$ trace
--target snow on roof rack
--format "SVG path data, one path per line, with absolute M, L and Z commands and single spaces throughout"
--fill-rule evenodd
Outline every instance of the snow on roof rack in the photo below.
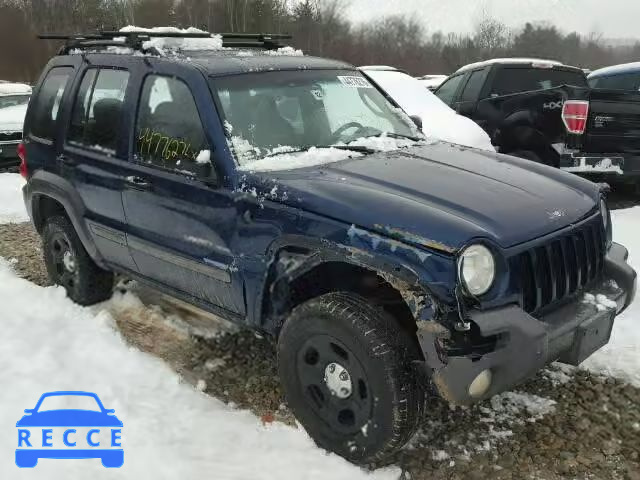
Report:
M 45 40 L 65 40 L 65 45 L 59 50 L 58 55 L 65 55 L 75 49 L 96 49 L 110 47 L 126 47 L 143 52 L 153 51 L 153 46 L 150 50 L 144 47 L 144 43 L 152 38 L 172 38 L 183 39 L 222 38 L 222 47 L 237 48 L 260 48 L 268 50 L 274 50 L 286 46 L 279 41 L 293 38 L 288 34 L 271 34 L 231 33 L 213 34 L 203 31 L 181 31 L 177 29 L 140 29 L 136 29 L 112 31 L 101 31 L 93 33 L 67 35 L 63 34 L 38 34 L 37 38 Z

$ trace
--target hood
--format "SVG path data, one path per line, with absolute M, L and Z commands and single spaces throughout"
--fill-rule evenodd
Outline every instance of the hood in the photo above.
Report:
M 585 217 L 597 208 L 598 188 L 595 184 L 555 169 L 513 157 L 442 143 L 348 159 L 319 167 L 305 168 L 251 175 L 259 193 L 266 195 L 277 185 L 283 203 L 413 243 L 450 252 L 457 250 L 474 238 L 487 238 L 506 248 L 534 239 L 562 228 Z
M 24 416 L 17 422 L 16 426 L 45 426 L 49 427 L 66 426 L 74 426 L 78 427 L 87 426 L 97 426 L 95 427 L 105 426 L 109 427 L 114 426 L 122 426 L 122 422 L 114 415 L 110 415 L 105 413 L 94 411 L 64 409 L 66 410 L 52 410 L 29 414 Z
M 16 105 L 4 108 L 0 108 L 0 131 L 5 132 L 20 132 L 23 130 L 23 126 L 28 106 L 26 103 L 22 105 Z

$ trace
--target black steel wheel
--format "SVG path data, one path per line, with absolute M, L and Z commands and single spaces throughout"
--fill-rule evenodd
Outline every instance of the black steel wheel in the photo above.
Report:
M 113 284 L 113 274 L 98 267 L 86 251 L 68 218 L 59 216 L 46 219 L 42 234 L 44 258 L 50 282 L 64 287 L 69 297 L 77 303 L 84 305 L 91 305 L 106 300 L 111 296 Z
M 421 358 L 415 340 L 397 321 L 383 310 L 358 295 L 340 292 L 327 294 L 308 301 L 295 308 L 285 323 L 278 339 L 278 360 L 280 377 L 289 406 L 310 435 L 319 445 L 357 463 L 378 463 L 403 446 L 417 429 L 424 404 L 424 392 L 414 372 L 413 363 Z

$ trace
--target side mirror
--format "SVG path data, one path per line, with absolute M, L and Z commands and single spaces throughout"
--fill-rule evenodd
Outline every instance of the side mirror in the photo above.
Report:
M 417 115 L 411 115 L 410 117 L 413 122 L 417 127 L 420 131 L 422 131 L 423 123 L 421 117 Z
M 25 408 L 24 413 L 30 414 L 34 413 L 34 409 L 26 409 Z
M 115 411 L 115 409 L 106 409 L 105 408 L 104 413 L 109 414 L 113 414 Z

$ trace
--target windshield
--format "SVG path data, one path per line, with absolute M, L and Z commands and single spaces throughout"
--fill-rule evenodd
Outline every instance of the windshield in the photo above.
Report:
M 28 95 L 8 95 L 6 96 L 0 96 L 0 109 L 1 109 L 18 105 L 23 105 L 28 103 L 30 96 Z
M 101 411 L 101 408 L 94 397 L 85 395 L 52 395 L 50 396 L 46 396 L 38 408 L 38 412 L 57 410 L 71 409 L 78 410 Z
M 225 125 L 238 161 L 242 165 L 274 154 L 290 152 L 303 152 L 315 147 L 344 146 L 361 138 L 390 135 L 413 137 L 419 135 L 410 119 L 398 109 L 394 108 L 374 86 L 358 72 L 350 71 L 310 70 L 311 71 L 272 72 L 237 75 L 213 79 L 212 83 L 222 107 Z
M 491 96 L 500 96 L 523 92 L 554 88 L 563 85 L 569 85 L 581 87 L 588 87 L 586 77 L 583 72 L 578 71 L 550 68 L 529 68 L 515 67 L 500 69 L 492 85 Z

